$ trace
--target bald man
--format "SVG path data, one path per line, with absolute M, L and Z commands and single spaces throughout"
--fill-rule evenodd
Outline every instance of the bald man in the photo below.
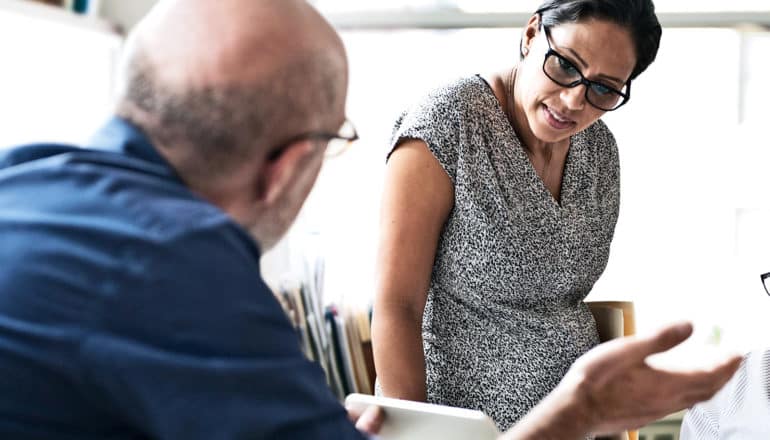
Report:
M 362 438 L 325 384 L 323 372 L 298 352 L 297 338 L 259 275 L 259 256 L 284 234 L 299 210 L 321 167 L 325 146 L 345 120 L 347 66 L 341 40 L 316 11 L 300 0 L 182 0 L 162 2 L 139 26 L 128 42 L 122 91 L 115 118 L 109 121 L 84 148 L 44 143 L 13 149 L 0 160 L 6 168 L 0 172 L 0 417 L 0 438 L 113 439 Z
M 329 140 L 356 136 L 338 131 L 345 121 L 347 62 L 339 37 L 314 9 L 301 0 L 170 0 L 161 2 L 130 36 L 126 52 L 123 85 L 115 116 L 86 145 L 36 144 L 10 149 L 0 160 L 0 439 L 363 439 L 325 384 L 323 371 L 304 357 L 292 327 L 259 274 L 259 259 L 288 229 L 317 177 Z M 636 426 L 712 395 L 738 366 L 733 361 L 707 372 L 667 373 L 651 369 L 644 361 L 647 355 L 676 345 L 689 335 L 689 325 L 671 327 L 649 337 L 618 341 L 598 348 L 580 359 L 557 389 L 506 436 L 519 439 L 569 439 Z M 361 423 L 371 432 L 378 423 Z

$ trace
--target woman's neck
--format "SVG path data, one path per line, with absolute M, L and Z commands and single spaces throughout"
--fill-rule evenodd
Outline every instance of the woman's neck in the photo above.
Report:
M 483 76 L 491 88 L 522 146 L 530 156 L 534 155 L 541 159 L 551 153 L 553 149 L 560 150 L 569 145 L 569 139 L 553 143 L 543 142 L 535 136 L 528 122 L 523 106 L 520 101 L 521 91 L 514 89 L 516 85 L 517 66 L 507 70 Z
M 549 158 L 552 154 L 554 149 L 559 149 L 568 144 L 568 141 L 561 141 L 553 143 L 540 140 L 534 133 L 530 125 L 523 105 L 521 101 L 522 91 L 517 88 L 518 65 L 506 72 L 504 77 L 505 93 L 505 110 L 507 117 L 522 145 L 529 155 L 534 157 Z

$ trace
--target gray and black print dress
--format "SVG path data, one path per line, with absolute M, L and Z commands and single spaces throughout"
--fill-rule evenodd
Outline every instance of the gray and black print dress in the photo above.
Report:
M 500 429 L 508 429 L 557 385 L 575 359 L 599 342 L 594 321 L 583 300 L 605 268 L 619 208 L 619 162 L 615 140 L 605 124 L 600 120 L 572 138 L 564 170 L 560 203 L 554 199 L 537 174 L 488 84 L 479 76 L 462 79 L 434 91 L 407 112 L 396 123 L 392 146 L 407 138 L 423 139 L 453 181 L 456 200 L 439 239 L 422 326 L 429 402 L 482 410 L 493 418 Z

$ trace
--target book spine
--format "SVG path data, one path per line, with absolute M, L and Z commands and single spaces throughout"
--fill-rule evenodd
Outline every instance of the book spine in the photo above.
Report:
M 72 10 L 77 13 L 83 14 L 87 13 L 88 9 L 88 0 L 74 0 L 73 3 Z

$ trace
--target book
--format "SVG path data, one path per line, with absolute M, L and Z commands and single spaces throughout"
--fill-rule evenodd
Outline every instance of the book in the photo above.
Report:
M 382 397 L 358 394 L 352 394 L 345 399 L 345 406 L 351 408 L 360 413 L 370 406 L 378 406 L 382 408 L 385 414 L 385 419 L 377 438 L 383 440 L 417 440 L 427 439 L 460 440 L 472 439 L 479 440 L 492 440 L 498 438 L 500 434 L 493 421 L 481 411 Z

